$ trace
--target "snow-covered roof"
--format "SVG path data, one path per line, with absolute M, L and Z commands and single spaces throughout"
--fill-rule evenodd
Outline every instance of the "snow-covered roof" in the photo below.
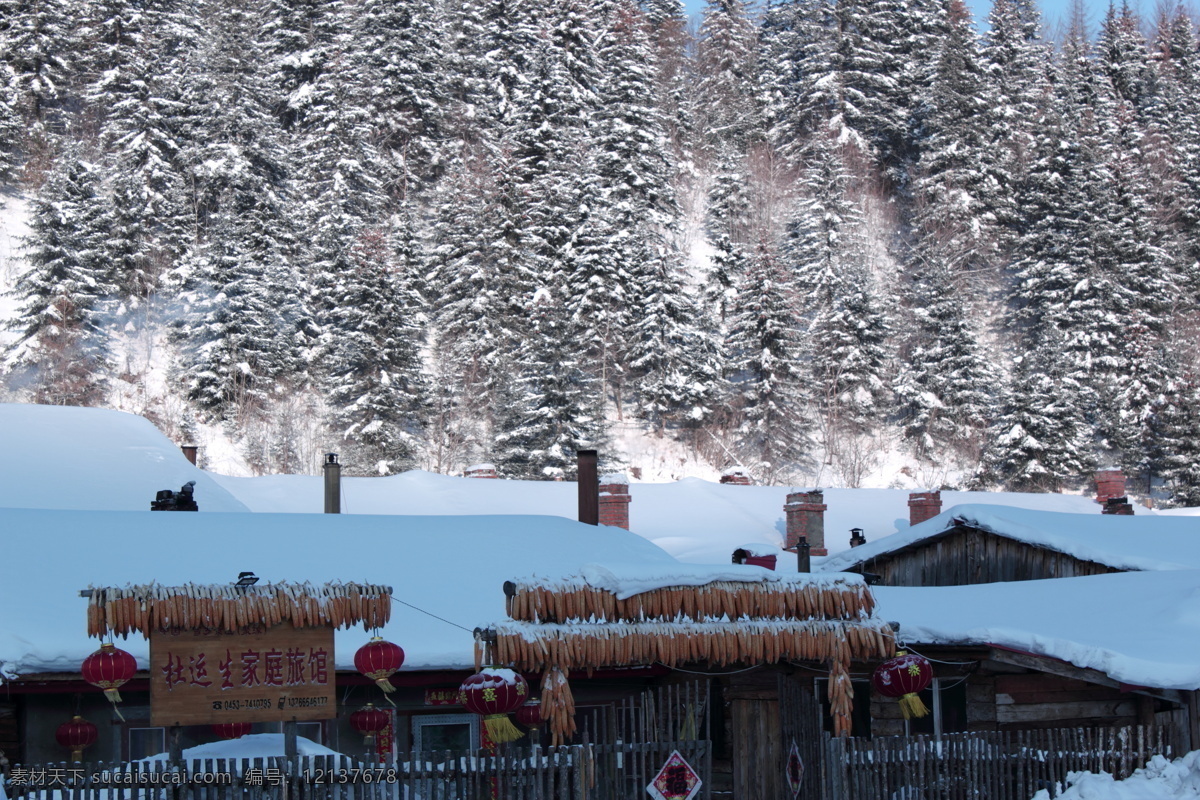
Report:
M 957 505 L 925 522 L 828 558 L 819 566 L 822 571 L 843 571 L 873 558 L 920 544 L 962 524 L 990 532 L 996 535 L 1044 547 L 1082 559 L 1125 570 L 1171 570 L 1200 568 L 1200 521 L 1189 517 L 1140 514 L 1133 516 L 1101 515 L 1097 506 L 1089 513 L 1067 513 L 990 505 Z
M 195 496 L 202 512 L 231 511 L 322 513 L 324 506 L 323 479 L 319 476 L 293 475 L 231 477 L 197 469 L 185 459 L 176 446 L 143 417 L 107 410 L 0 403 L 0 507 L 145 510 L 159 489 L 178 489 L 189 480 L 196 481 Z M 683 561 L 694 563 L 728 563 L 734 550 L 756 542 L 768 550 L 783 546 L 786 527 L 784 507 L 788 493 L 806 490 L 798 487 L 724 485 L 694 477 L 671 483 L 632 483 L 629 511 L 631 529 Z M 484 480 L 414 471 L 389 477 L 343 477 L 343 514 L 457 515 L 462 514 L 544 514 L 577 518 L 577 486 L 572 482 Z M 907 489 L 825 489 L 826 548 L 833 554 L 849 548 L 849 529 L 857 527 L 872 541 L 908 527 Z M 1099 507 L 1089 498 L 1075 495 L 943 491 L 943 504 L 982 502 L 1028 508 L 1098 514 Z M 780 569 L 795 570 L 795 556 L 780 555 Z
M 555 577 L 574 574 L 589 564 L 601 564 L 606 572 L 618 575 L 630 564 L 638 577 L 657 564 L 665 575 L 677 574 L 684 565 L 641 537 L 613 528 L 600 529 L 562 518 L 527 516 L 398 517 L 394 516 L 45 510 L 0 508 L 5 574 L 0 580 L 0 608 L 9 609 L 0 632 L 0 674 L 73 671 L 99 643 L 85 634 L 87 602 L 78 593 L 89 586 L 234 582 L 240 570 L 254 571 L 262 581 L 354 581 L 392 585 L 395 599 L 391 620 L 381 633 L 406 650 L 406 669 L 472 666 L 474 628 L 505 619 L 504 580 L 533 573 Z M 352 668 L 352 654 L 370 635 L 360 628 L 336 633 L 338 667 Z M 117 641 L 145 666 L 149 646 L 141 636 Z M 721 567 L 725 570 L 757 570 L 753 567 Z
M 1200 689 L 1200 661 L 1196 644 L 1200 639 L 1200 570 L 1177 570 L 1165 572 L 1135 572 L 1046 580 L 945 587 L 873 587 L 879 617 L 900 622 L 899 639 L 919 648 L 919 643 L 992 644 L 1062 660 L 1079 667 L 1095 669 L 1122 683 L 1170 689 Z

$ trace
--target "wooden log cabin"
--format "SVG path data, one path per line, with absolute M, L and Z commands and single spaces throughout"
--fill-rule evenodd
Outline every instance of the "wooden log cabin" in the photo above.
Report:
M 1056 727 L 1149 724 L 1172 721 L 1190 730 L 1196 746 L 1200 746 L 1195 686 L 1175 676 L 1174 662 L 1187 663 L 1187 635 L 1170 613 L 1185 606 L 1200 581 L 1200 525 L 1194 519 L 1147 515 L 1068 514 L 986 506 L 960 506 L 919 519 L 920 513 L 929 510 L 931 494 L 915 495 L 914 526 L 825 560 L 820 569 L 861 573 L 873 583 L 882 614 L 901 623 L 897 639 L 933 659 L 935 681 L 924 697 L 933 712 L 927 719 L 904 721 L 894 702 L 872 694 L 865 675 L 855 676 L 856 703 L 869 706 L 870 715 L 856 718 L 855 735 L 1025 730 Z

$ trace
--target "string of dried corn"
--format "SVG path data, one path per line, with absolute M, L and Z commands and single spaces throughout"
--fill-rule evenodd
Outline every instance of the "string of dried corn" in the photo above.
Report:
M 103 637 L 111 634 L 125 637 L 134 632 L 148 634 L 151 630 L 196 629 L 235 632 L 274 626 L 286 621 L 297 627 L 312 627 L 331 623 L 338 627 L 348 627 L 361 623 L 368 628 L 378 628 L 386 624 L 391 614 L 391 588 L 382 584 L 332 583 L 317 587 L 307 583 L 295 584 L 280 583 L 245 587 L 193 584 L 177 587 L 166 587 L 155 584 L 120 587 L 93 588 L 87 610 L 88 636 Z
M 886 623 L 875 619 L 861 622 L 752 620 L 735 623 L 645 622 L 562 625 L 551 623 L 505 623 L 495 627 L 495 653 L 500 663 L 535 672 L 554 665 L 566 670 L 661 664 L 673 667 L 702 661 L 716 668 L 738 664 L 774 663 L 787 660 L 817 661 L 886 658 L 895 646 L 892 631 Z
M 532 622 L 609 621 L 637 621 L 683 617 L 700 621 L 754 617 L 834 619 L 852 620 L 868 618 L 875 607 L 869 587 L 860 582 L 801 584 L 791 581 L 755 583 L 723 581 L 697 586 L 675 586 L 659 588 L 624 598 L 617 598 L 612 592 L 583 585 L 554 586 L 517 584 L 515 593 L 508 601 L 508 614 L 513 619 Z
M 556 666 L 544 671 L 540 689 L 540 707 L 542 718 L 548 721 L 551 733 L 551 746 L 559 746 L 567 743 L 575 732 L 576 728 L 574 717 L 575 707 L 573 696 L 565 673 Z

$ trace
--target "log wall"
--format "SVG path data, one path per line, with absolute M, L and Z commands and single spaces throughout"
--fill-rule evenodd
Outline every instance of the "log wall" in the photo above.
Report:
M 1079 559 L 1073 556 L 999 536 L 973 528 L 960 527 L 946 534 L 905 550 L 880 556 L 862 563 L 854 571 L 880 575 L 882 586 L 949 586 L 1105 574 L 1123 571 L 1101 564 Z

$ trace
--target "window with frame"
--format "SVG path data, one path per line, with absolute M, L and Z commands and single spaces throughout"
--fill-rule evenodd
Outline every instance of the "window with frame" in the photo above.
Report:
M 851 736 L 869 738 L 871 734 L 871 717 L 870 713 L 871 681 L 855 679 L 852 683 L 853 690 L 851 720 Z M 825 731 L 833 733 L 833 723 L 828 695 L 828 678 L 816 678 L 814 687 L 822 709 L 822 724 Z
M 963 732 L 967 730 L 966 678 L 962 677 L 953 678 L 934 678 L 930 686 L 917 695 L 931 712 L 928 716 L 904 721 L 907 735 L 924 734 L 940 737 L 944 733 Z
M 474 714 L 427 714 L 412 716 L 412 749 L 419 752 L 453 750 L 477 750 L 480 746 L 479 717 Z

